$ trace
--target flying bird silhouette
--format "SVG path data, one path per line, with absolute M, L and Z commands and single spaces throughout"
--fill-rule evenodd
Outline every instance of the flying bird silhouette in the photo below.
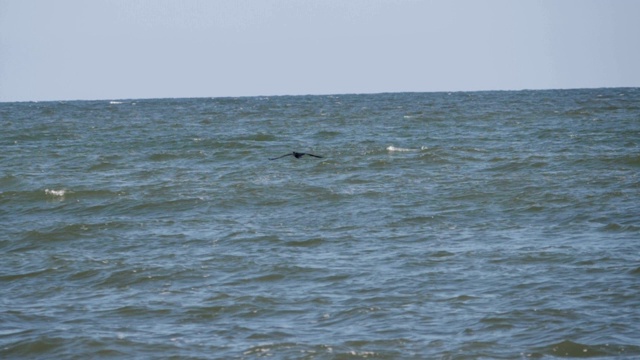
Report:
M 288 156 L 293 156 L 296 158 L 300 158 L 305 155 L 306 155 L 318 158 L 322 158 L 322 156 L 320 156 L 308 153 L 304 153 L 296 152 L 294 150 L 294 152 L 277 157 L 273 158 L 269 158 L 269 160 L 274 160 L 282 158 Z

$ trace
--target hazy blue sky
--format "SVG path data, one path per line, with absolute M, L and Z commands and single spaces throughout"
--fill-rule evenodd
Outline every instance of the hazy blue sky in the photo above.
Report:
M 640 0 L 223 0 L 0 0 L 0 101 L 232 96 L 480 90 L 640 86 Z

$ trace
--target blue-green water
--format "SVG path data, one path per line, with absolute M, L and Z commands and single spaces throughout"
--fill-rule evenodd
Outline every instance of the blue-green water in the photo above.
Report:
M 254 359 L 500 359 L 576 357 L 633 359 L 640 355 L 640 89 L 623 89 L 314 96 L 247 98 L 0 103 L 0 358 L 107 358 Z M 295 150 L 324 156 L 272 160 L 267 160 Z

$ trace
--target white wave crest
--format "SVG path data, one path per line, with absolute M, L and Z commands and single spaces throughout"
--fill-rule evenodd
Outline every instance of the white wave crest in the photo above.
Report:
M 394 152 L 408 152 L 415 151 L 428 150 L 428 147 L 424 146 L 422 146 L 418 149 L 419 148 L 413 149 L 415 148 L 404 148 L 392 146 L 388 146 L 386 149 L 387 151 Z
M 45 189 L 45 194 L 51 196 L 60 197 L 64 197 L 65 193 L 66 195 L 66 190 L 55 190 Z
M 392 151 L 401 152 L 416 151 L 415 149 L 403 148 L 391 146 L 389 146 L 385 149 L 388 151 L 394 152 Z

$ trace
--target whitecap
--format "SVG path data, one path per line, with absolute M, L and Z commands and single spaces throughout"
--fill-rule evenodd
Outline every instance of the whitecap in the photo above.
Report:
M 385 149 L 388 151 L 406 152 L 411 151 L 415 151 L 414 149 L 404 148 L 396 147 L 392 146 L 389 146 Z
M 45 189 L 45 194 L 51 196 L 60 197 L 64 197 L 65 193 L 66 195 L 66 190 L 55 190 Z

